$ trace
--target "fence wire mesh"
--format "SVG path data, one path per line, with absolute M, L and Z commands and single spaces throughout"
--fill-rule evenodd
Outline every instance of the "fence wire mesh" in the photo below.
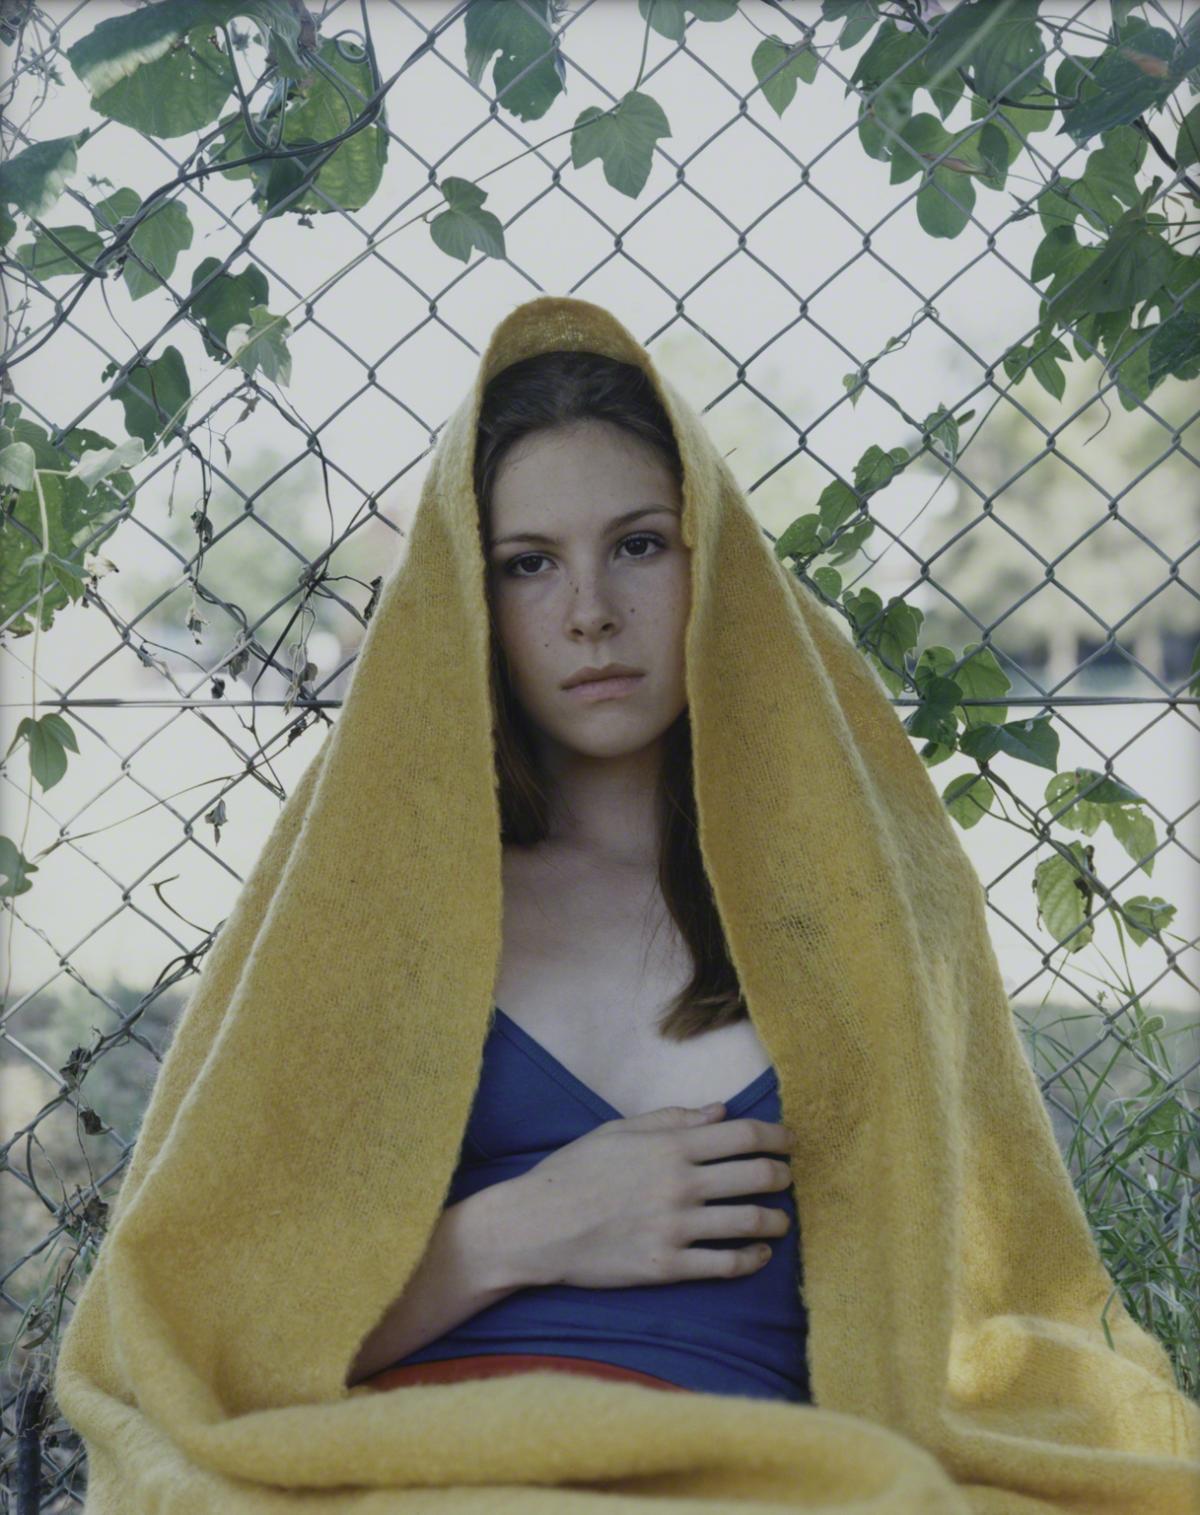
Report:
M 781 558 L 846 619 L 931 763 L 957 754 L 996 778 L 985 808 L 955 813 L 981 867 L 1012 997 L 1055 1129 L 1110 1269 L 1132 1310 L 1170 1345 L 1182 1383 L 1197 1382 L 1195 957 L 1197 516 L 1194 389 L 1200 305 L 1186 232 L 1169 263 L 1156 262 L 1145 217 L 1196 210 L 1198 165 L 1164 149 L 1164 93 L 1091 139 L 1033 130 L 1031 83 L 1086 77 L 1085 104 L 1113 88 L 1102 61 L 1135 11 L 1150 28 L 1125 49 L 1177 73 L 1185 111 L 1198 84 L 1189 6 L 1035 6 L 1043 51 L 954 54 L 926 87 L 980 96 L 985 62 L 1010 69 L 977 120 L 998 130 L 979 147 L 919 135 L 902 79 L 964 6 L 917 0 L 663 7 L 653 28 L 649 4 L 507 0 L 507 26 L 527 25 L 486 81 L 477 4 L 328 3 L 319 10 L 280 0 L 268 31 L 213 0 L 145 75 L 98 81 L 100 25 L 155 5 L 5 3 L 6 289 L 0 645 L 9 731 L 3 768 L 6 971 L 0 1058 L 7 1135 L 3 1144 L 4 1492 L 22 1512 L 82 1503 L 86 1458 L 48 1393 L 55 1345 L 94 1255 L 170 1031 L 230 902 L 308 750 L 306 732 L 334 718 L 380 585 L 403 547 L 404 521 L 380 503 L 392 491 L 414 502 L 424 462 L 500 311 L 546 288 L 655 314 L 639 334 L 709 412 Z M 1063 316 L 1076 363 L 1046 317 L 1050 197 L 1098 243 L 1129 224 L 1128 184 L 1145 193 L 1133 266 L 1114 264 L 1112 298 Z M 633 189 L 606 158 L 604 185 L 568 130 L 534 128 L 563 85 L 603 112 L 623 102 L 636 69 L 647 177 Z M 1015 750 L 1021 721 L 1075 756 L 1040 764 Z M 921 508 L 900 486 L 915 457 L 937 487 Z M 1055 274 L 1065 292 L 1096 282 L 1087 259 Z M 1159 323 L 1138 328 L 1115 316 L 1159 299 Z M 872 294 L 888 307 L 887 345 L 861 310 Z M 291 58 L 339 99 L 295 89 Z M 960 679 L 957 697 L 938 705 L 928 674 Z M 1083 167 L 1104 145 L 1107 200 Z M 648 98 L 670 100 L 671 132 L 657 131 Z M 1129 898 L 1157 861 L 1163 894 Z M 20 441 L 35 452 L 40 489 L 21 472 Z M 922 663 L 917 634 L 952 650 Z M 1100 467 L 1087 444 L 1111 427 Z M 1143 938 L 1111 935 L 1115 914 Z

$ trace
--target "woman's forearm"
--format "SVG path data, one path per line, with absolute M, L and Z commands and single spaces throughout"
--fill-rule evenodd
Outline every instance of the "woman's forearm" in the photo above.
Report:
M 346 1378 L 348 1388 L 393 1364 L 449 1331 L 456 1325 L 534 1280 L 524 1256 L 518 1179 L 510 1179 L 489 1186 L 444 1209 L 424 1255 L 402 1293 L 394 1300 L 379 1323 L 363 1342 Z

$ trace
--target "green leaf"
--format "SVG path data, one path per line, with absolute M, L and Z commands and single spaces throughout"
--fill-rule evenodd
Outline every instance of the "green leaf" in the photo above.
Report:
M 773 34 L 759 43 L 752 54 L 751 65 L 764 97 L 778 115 L 782 115 L 796 94 L 797 80 L 809 85 L 814 82 L 820 65 L 820 57 L 809 43 L 790 47 Z
M 1151 391 L 1169 375 L 1181 380 L 1189 380 L 1200 377 L 1200 312 L 1182 311 L 1158 326 L 1149 342 L 1148 381 Z
M 79 749 L 79 744 L 76 740 L 76 733 L 65 715 L 59 715 L 55 713 L 51 715 L 42 715 L 41 722 L 43 729 L 53 733 L 53 737 L 60 747 L 68 748 L 76 754 Z
M 975 134 L 956 145 L 955 155 L 969 164 L 976 164 L 981 182 L 991 189 L 1000 190 L 1006 184 L 1008 166 L 1020 150 L 1020 146 L 1014 138 L 1006 136 L 994 122 L 987 122 Z
M 937 80 L 930 80 L 925 86 L 941 118 L 944 122 L 958 104 L 967 88 L 966 82 L 960 74 L 955 73 L 951 75 L 943 75 Z
M 903 723 L 910 734 L 950 745 L 955 740 L 958 727 L 955 711 L 962 697 L 962 692 L 955 681 L 932 674 L 919 663 L 916 679 L 922 700 Z
M 844 50 L 856 45 L 878 20 L 878 0 L 822 0 L 822 19 L 828 21 L 843 19 L 845 23 L 837 39 L 837 47 Z
M 1065 52 L 1056 67 L 1053 80 L 1053 88 L 1063 112 L 1089 102 L 1096 98 L 1101 92 L 1091 76 L 1099 60 L 1096 56 L 1075 55 Z
M 262 150 L 249 135 L 239 110 L 221 119 L 219 136 L 211 140 L 208 152 L 209 162 L 228 180 L 254 180 L 258 186 L 256 194 L 265 192 L 269 166 L 264 162 L 239 162 L 239 160 L 261 154 Z M 277 114 L 272 110 L 272 121 Z
M 70 225 L 45 229 L 37 233 L 32 242 L 22 244 L 14 249 L 13 257 L 38 278 L 43 279 L 67 275 L 76 276 L 87 272 L 104 250 L 103 240 L 92 229 L 79 225 Z
M 522 121 L 539 120 L 565 89 L 563 65 L 552 21 L 552 7 L 544 0 L 534 0 L 514 5 L 511 0 L 472 0 L 465 17 L 465 54 L 469 77 L 479 87 L 487 63 L 499 52 L 493 72 L 493 83 L 500 105 Z
M 860 144 L 867 156 L 882 162 L 890 162 L 898 132 L 911 115 L 911 95 L 885 88 L 875 95 L 870 103 L 860 106 L 857 121 L 857 132 Z
M 440 187 L 450 207 L 434 218 L 430 225 L 431 238 L 442 251 L 465 262 L 475 247 L 488 256 L 501 257 L 505 255 L 503 229 L 499 219 L 491 212 L 480 209 L 488 195 L 469 180 L 453 177 L 442 180 Z
M 18 725 L 8 754 L 23 736 L 27 740 L 29 751 L 30 770 L 44 792 L 55 785 L 63 776 L 67 767 L 66 750 L 79 751 L 74 731 L 63 717 L 55 712 L 39 719 L 24 717 Z
M 160 0 L 131 13 L 107 18 L 66 51 L 69 64 L 91 93 L 93 106 L 108 115 L 101 102 L 121 81 L 181 47 L 184 38 L 197 29 L 212 30 L 239 15 L 253 20 L 262 36 L 271 60 L 288 79 L 303 79 L 309 66 L 302 52 L 315 41 L 315 31 L 306 11 L 286 0 Z M 145 130 L 136 119 L 126 123 Z
M 842 577 L 834 568 L 827 566 L 821 566 L 812 570 L 811 577 L 831 603 L 836 603 L 842 587 Z
M 1141 946 L 1151 935 L 1162 933 L 1177 913 L 1176 907 L 1160 897 L 1151 897 L 1140 895 L 1131 898 L 1121 904 L 1122 918 L 1134 946 Z
M 919 755 L 927 767 L 936 766 L 957 754 L 957 747 L 953 745 L 943 744 L 931 741 L 926 743 L 919 751 Z
M 876 523 L 872 519 L 864 518 L 839 530 L 835 539 L 827 549 L 829 565 L 843 564 L 851 559 L 875 530 Z
M 859 137 L 867 154 L 884 161 L 898 152 L 904 162 L 912 158 L 896 137 L 911 117 L 914 91 L 926 81 L 927 71 L 920 54 L 926 42 L 918 32 L 901 32 L 889 17 L 880 27 L 874 39 L 861 56 L 845 88 L 845 96 L 855 90 L 863 101 L 859 118 Z
M 833 479 L 823 490 L 818 501 L 818 518 L 829 533 L 833 531 L 859 512 L 860 506 L 859 496 L 840 479 Z
M 172 418 L 175 432 L 181 432 L 192 393 L 183 356 L 175 346 L 169 345 L 158 359 L 135 364 L 127 376 L 114 386 L 111 396 L 123 405 L 126 429 L 132 435 L 141 437 L 148 451 L 152 450 L 157 439 Z M 110 377 L 117 367 L 114 363 L 106 366 L 102 378 Z
M 1197 60 L 1193 49 L 1176 57 L 1176 42 L 1169 31 L 1146 25 L 1118 46 L 1108 48 L 1098 59 L 1087 59 L 1094 87 L 1089 97 L 1063 110 L 1063 123 L 1060 130 L 1080 146 L 1097 133 L 1134 121 L 1148 111 L 1161 106 L 1173 92 L 1185 73 Z
M 284 316 L 274 316 L 264 305 L 255 305 L 250 311 L 250 323 L 231 327 L 228 334 L 228 346 L 231 354 L 249 376 L 259 369 L 269 378 L 285 386 L 291 382 L 291 360 L 285 341 L 293 328 Z
M 1069 952 L 1077 952 L 1090 942 L 1094 934 L 1094 928 L 1088 919 L 1092 897 L 1092 887 L 1073 864 L 1056 852 L 1053 856 L 1042 861 L 1035 867 L 1034 884 L 1038 907 L 1038 919 L 1058 943 L 1065 944 Z M 1091 868 L 1092 850 L 1077 842 L 1067 844 L 1070 852 L 1081 867 Z
M 158 289 L 173 273 L 179 253 L 191 246 L 194 234 L 192 224 L 182 203 L 176 200 L 165 200 L 159 202 L 135 228 L 126 246 L 131 250 L 123 265 L 123 275 L 131 299 L 136 300 Z M 93 213 L 100 227 L 119 227 L 120 222 L 135 215 L 143 202 L 134 190 L 123 188 L 93 207 Z
M 1147 150 L 1146 138 L 1132 126 L 1122 125 L 1105 132 L 1101 146 L 1090 153 L 1080 182 L 1087 188 L 1089 198 L 1110 225 L 1117 222 L 1125 209 L 1137 205 L 1142 194 L 1135 179 L 1144 162 Z
M 1055 770 L 1059 740 L 1048 715 L 999 725 L 989 724 L 979 725 L 961 735 L 959 750 L 979 761 L 986 761 L 1000 751 L 1025 762 Z
M 256 183 L 255 202 L 267 218 L 288 213 L 304 214 L 316 208 L 309 201 L 311 177 L 317 170 L 317 163 L 325 151 L 315 137 L 297 133 L 293 113 L 289 111 L 289 121 L 284 128 L 285 145 L 290 151 L 286 157 L 263 159 L 250 165 Z
M 951 672 L 959 658 L 951 649 L 941 646 L 931 646 L 924 650 L 916 666 L 915 676 L 919 678 L 927 670 L 939 677 L 953 680 L 961 699 L 997 699 L 1011 689 L 1011 683 L 991 649 L 983 643 L 969 643 L 962 650 L 962 665 Z M 999 725 L 1006 721 L 1008 713 L 1007 706 L 978 706 L 966 707 L 960 705 L 956 713 L 965 728 L 988 724 Z
M 77 170 L 77 148 L 90 136 L 90 129 L 76 134 L 36 143 L 0 164 L 0 201 L 16 205 L 19 210 L 38 219 L 43 218 L 62 194 L 67 181 Z
M 132 437 L 111 448 L 91 448 L 84 452 L 68 473 L 68 477 L 79 480 L 90 492 L 101 482 L 115 474 L 124 471 L 142 461 L 145 455 L 145 447 L 141 438 Z
M 598 107 L 588 107 L 577 117 L 571 138 L 572 164 L 578 170 L 597 157 L 602 161 L 605 178 L 610 186 L 631 197 L 639 195 L 649 175 L 655 140 L 672 136 L 667 118 L 656 100 L 643 92 L 633 91 L 624 96 L 610 112 L 601 111 Z
M 210 160 L 226 178 L 254 180 L 256 205 L 265 215 L 323 213 L 362 209 L 378 189 L 388 154 L 386 119 L 382 114 L 370 124 L 358 127 L 335 148 L 325 147 L 363 115 L 365 99 L 374 92 L 375 83 L 370 61 L 363 47 L 352 40 L 331 38 L 317 49 L 325 70 L 311 74 L 284 99 L 278 91 L 257 122 L 259 134 L 272 142 L 281 135 L 281 146 L 291 150 L 291 156 L 243 163 L 240 167 L 222 167 L 262 151 L 248 135 L 239 111 L 221 121 L 221 133 L 210 149 Z M 285 117 L 280 134 L 279 113 L 282 108 Z M 311 173 L 313 182 L 301 188 Z
M 930 78 L 935 81 L 974 67 L 976 49 L 987 46 L 987 32 L 1010 15 L 1009 0 L 986 0 L 985 4 L 976 0 L 962 0 L 942 16 L 930 18 L 932 36 L 923 60 Z M 984 85 L 976 81 L 977 90 L 984 94 Z
M 1049 130 L 1053 122 L 1058 102 L 1043 73 L 1033 81 L 1034 87 L 1022 95 L 1022 104 L 997 104 L 977 94 L 972 94 L 970 102 L 972 120 L 987 118 L 1004 134 L 1009 143 L 1008 162 L 1012 162 L 1025 149 L 1025 140 L 1033 133 Z
M 781 558 L 790 556 L 801 560 L 811 558 L 825 549 L 829 539 L 829 533 L 823 527 L 817 513 L 808 513 L 792 521 L 780 535 L 775 544 L 775 554 Z
M 684 42 L 687 11 L 691 11 L 697 21 L 717 22 L 729 19 L 737 10 L 737 0 L 639 0 L 639 8 L 642 18 L 655 31 L 674 42 Z
M 990 102 L 1003 96 L 1013 99 L 1026 98 L 1042 87 L 1040 63 L 1047 53 L 1037 24 L 1039 0 L 987 0 L 978 5 L 980 25 L 974 36 L 969 59 L 977 95 Z
M 859 643 L 874 663 L 887 688 L 894 694 L 899 694 L 905 685 L 905 653 L 916 646 L 924 614 L 919 608 L 908 604 L 899 597 L 892 597 L 885 610 L 879 595 L 868 587 L 858 591 L 848 591 L 843 597 L 842 603 L 850 618 Z
M 904 124 L 892 146 L 890 182 L 894 184 L 903 182 L 926 169 L 929 162 L 947 149 L 954 140 L 951 134 L 945 130 L 938 118 L 930 113 L 917 113 Z
M 0 486 L 12 487 L 19 491 L 32 490 L 36 456 L 32 447 L 27 442 L 12 442 L 0 449 Z
M 1114 33 L 1119 37 L 1123 34 L 1128 27 L 1149 24 L 1144 17 L 1131 17 L 1130 13 L 1134 7 L 1142 4 L 1144 0 L 1110 0 Z
M 1052 179 L 1037 197 L 1038 214 L 1044 230 L 1048 233 L 1060 228 L 1073 230 L 1080 208 L 1071 193 L 1076 180 L 1064 175 L 1060 175 Z
M 1070 830 L 1078 831 L 1090 836 L 1098 830 L 1103 820 L 1103 810 L 1088 800 L 1079 798 L 1077 780 L 1073 770 L 1057 774 L 1048 782 L 1044 794 L 1054 822 Z
M 1200 280 L 1197 276 L 1195 256 L 1187 256 L 1172 247 L 1170 269 L 1161 289 L 1148 299 L 1144 310 L 1153 309 L 1166 318 L 1172 318 L 1178 310 L 1191 314 L 1200 312 Z
M 1183 23 L 1181 34 L 1190 50 L 1200 39 L 1200 11 L 1194 10 Z M 1200 67 L 1191 68 L 1189 63 L 1190 72 L 1185 75 L 1188 84 L 1193 92 L 1200 92 Z
M 1053 301 L 1070 288 L 1078 277 L 1093 264 L 1100 254 L 1100 247 L 1068 247 L 1045 290 L 1045 297 L 1038 309 L 1038 317 L 1044 327 L 1051 327 L 1055 321 L 1052 312 Z
M 1112 807 L 1104 810 L 1104 818 L 1113 834 L 1127 854 L 1148 876 L 1152 876 L 1157 845 L 1157 833 L 1153 818 L 1137 807 L 1125 808 Z
M 1095 312 L 1124 311 L 1153 293 L 1161 284 L 1171 260 L 1170 249 L 1159 233 L 1150 229 L 1144 215 L 1137 209 L 1125 213 L 1113 229 L 1108 241 L 1062 289 L 1048 296 L 1047 317 L 1065 325 L 1078 316 Z M 1091 253 L 1093 249 L 1081 249 L 1080 253 Z
M 999 726 L 985 726 L 975 730 L 998 731 L 1000 739 L 1000 750 L 1027 763 L 1048 768 L 1052 771 L 1056 768 L 1060 740 L 1050 715 L 1023 720 L 1007 722 Z
M 1044 389 L 1059 400 L 1065 390 L 1065 378 L 1058 359 L 1069 359 L 1069 351 L 1058 337 L 1049 337 L 1047 328 L 1040 328 L 1028 346 L 1019 345 L 1010 349 L 1003 357 L 1004 370 L 1014 382 L 1019 382 L 1026 372 L 1031 372 Z
M 1150 364 L 1152 339 L 1148 331 L 1125 324 L 1115 340 L 1107 343 L 1106 370 L 1114 379 L 1123 409 L 1132 410 L 1144 402 L 1150 392 Z M 1121 311 L 1118 318 L 1123 321 L 1126 313 Z
M 170 48 L 138 65 L 92 99 L 95 110 L 148 136 L 165 140 L 200 130 L 217 119 L 234 86 L 233 66 L 224 52 L 213 43 L 211 26 L 201 24 L 182 34 Z M 67 55 L 74 65 L 73 48 Z
M 926 181 L 918 192 L 916 199 L 918 222 L 928 234 L 935 237 L 952 238 L 960 234 L 968 222 L 976 200 L 976 190 L 970 178 L 943 166 L 928 169 Z
M 179 253 L 192 245 L 194 231 L 184 205 L 178 201 L 163 201 L 133 231 L 128 245 L 138 254 L 138 258 L 130 257 L 124 263 L 123 274 L 131 299 L 136 300 L 157 289 L 173 274 Z
M 38 478 L 44 500 L 48 533 L 41 625 L 48 630 L 56 612 L 82 595 L 82 562 L 85 550 L 94 551 L 114 530 L 134 488 L 133 478 L 124 471 L 111 472 L 91 490 L 73 471 L 91 449 L 112 449 L 112 440 L 88 429 L 76 428 L 66 434 L 58 447 L 52 446 L 46 430 L 23 417 L 16 416 L 0 428 L 1 454 L 27 460 L 26 447 L 34 453 L 34 467 L 43 471 Z M 0 617 L 16 637 L 32 633 L 38 583 L 38 561 L 42 559 L 42 516 L 31 470 L 28 481 L 0 515 Z
M 960 173 L 978 176 L 989 188 L 1002 189 L 1006 180 L 1008 165 L 1021 149 L 1021 144 L 1006 135 L 990 121 L 966 128 L 956 133 L 947 132 L 933 116 L 924 115 L 913 118 L 905 132 L 911 131 L 912 122 L 924 123 L 919 132 L 914 134 L 910 145 L 917 149 L 929 163 L 940 157 L 939 166 Z
M 90 207 L 97 227 L 103 235 L 108 236 L 120 230 L 123 222 L 133 217 L 142 203 L 141 197 L 132 187 L 124 186 L 113 191 L 107 196 Z
M 875 444 L 871 444 L 863 452 L 856 463 L 853 476 L 854 487 L 864 496 L 884 488 L 911 458 L 905 448 L 897 447 L 886 451 Z
M 1177 168 L 1181 170 L 1200 162 L 1200 102 L 1183 117 L 1177 136 L 1175 154 Z
M 1066 803 L 1068 808 L 1054 818 L 1064 827 L 1092 835 L 1102 823 L 1107 824 L 1115 837 L 1127 853 L 1148 875 L 1152 875 L 1157 836 L 1153 819 L 1137 806 L 1145 801 L 1135 791 L 1112 777 L 1086 768 L 1075 768 L 1055 775 L 1045 789 L 1045 799 L 1053 812 Z
M 1055 225 L 1048 231 L 1036 249 L 1030 270 L 1030 276 L 1035 282 L 1058 272 L 1064 263 L 1069 265 L 1079 245 L 1073 226 Z
M 891 18 L 886 18 L 874 38 L 861 55 L 849 77 L 844 96 L 848 96 L 853 88 L 868 96 L 885 86 L 892 86 L 910 95 L 926 80 L 928 71 L 922 55 L 927 40 L 916 30 L 903 31 L 896 26 Z M 823 20 L 834 19 L 827 4 L 823 11 Z M 875 23 L 877 16 L 871 14 L 866 29 Z M 839 41 L 839 46 L 847 45 Z
M 995 791 L 986 776 L 976 773 L 968 773 L 956 777 L 942 792 L 942 798 L 952 818 L 964 829 L 970 829 L 991 810 L 995 800 Z
M 27 892 L 33 887 L 28 876 L 38 870 L 35 864 L 26 859 L 12 840 L 6 836 L 0 836 L 0 898 L 10 898 Z
M 1081 797 L 1093 805 L 1120 805 L 1144 803 L 1146 798 L 1113 777 L 1085 767 L 1076 767 L 1072 772 L 1076 788 Z
M 958 420 L 944 405 L 940 405 L 926 417 L 923 423 L 924 430 L 929 434 L 930 450 L 934 456 L 945 462 L 952 463 L 957 460 L 959 453 L 960 430 Z
M 365 101 L 377 87 L 370 59 L 362 46 L 350 39 L 330 39 L 319 47 L 319 57 L 341 84 L 320 73 L 312 76 L 305 86 L 304 98 L 286 110 L 285 140 L 325 142 L 345 131 L 365 111 Z M 370 201 L 381 183 L 390 145 L 383 109 L 375 121 L 349 135 L 326 159 L 309 188 L 288 206 L 289 211 L 328 213 L 359 210 Z
M 200 289 L 223 261 L 215 257 L 208 257 L 193 272 L 189 303 L 191 311 L 202 323 L 202 336 L 209 356 L 221 361 L 229 330 L 236 325 L 247 325 L 250 321 L 250 311 L 254 306 L 268 304 L 269 287 L 268 280 L 257 264 L 251 262 L 241 274 L 220 273 Z
M 857 405 L 859 399 L 866 386 L 867 372 L 865 368 L 852 373 L 843 374 L 841 381 L 853 408 Z

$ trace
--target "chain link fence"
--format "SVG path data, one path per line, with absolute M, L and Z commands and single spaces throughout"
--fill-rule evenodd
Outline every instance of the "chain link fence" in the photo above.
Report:
M 213 0 L 137 70 L 120 71 L 95 40 L 103 23 L 166 7 L 5 2 L 5 337 L 0 655 L 5 670 L 3 1107 L 3 1490 L 21 1514 L 82 1504 L 86 1459 L 48 1394 L 54 1347 L 90 1267 L 165 1046 L 216 931 L 310 749 L 309 728 L 333 720 L 376 597 L 399 552 L 429 451 L 501 311 L 546 289 L 613 307 L 708 414 L 781 557 L 837 610 L 885 678 L 931 769 L 957 757 L 947 798 L 987 887 L 1007 988 L 1080 1195 L 1130 1309 L 1169 1345 L 1183 1384 L 1197 1383 L 1195 894 L 1197 639 L 1196 297 L 1186 230 L 1152 282 L 1122 266 L 1131 302 L 1168 292 L 1153 334 L 1115 324 L 1120 298 L 1064 318 L 1076 358 L 1046 320 L 1046 270 L 1068 290 L 1096 282 L 1090 262 L 1063 269 L 1046 213 L 1053 193 L 1110 249 L 1136 184 L 1144 216 L 1196 215 L 1197 161 L 1163 161 L 1163 99 L 1085 142 L 1032 127 L 1026 79 L 1094 78 L 1084 104 L 1108 90 L 1106 37 L 1135 11 L 1178 49 L 1166 56 L 1144 32 L 1125 51 L 1178 69 L 1171 121 L 1195 105 L 1187 6 L 1035 5 L 1042 55 L 968 36 L 924 87 L 980 97 L 985 67 L 1013 69 L 978 120 L 997 136 L 944 146 L 896 84 L 962 7 L 919 0 L 666 6 L 595 0 L 574 7 L 508 0 L 503 23 L 482 4 L 267 4 L 251 19 Z M 594 162 L 580 148 L 579 112 L 623 104 L 629 136 Z M 896 141 L 922 152 L 910 174 Z

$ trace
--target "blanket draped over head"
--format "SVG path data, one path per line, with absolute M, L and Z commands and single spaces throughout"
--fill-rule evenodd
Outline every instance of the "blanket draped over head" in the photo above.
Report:
M 541 296 L 503 318 L 432 456 L 405 554 L 386 581 L 337 720 L 294 787 L 210 951 L 166 1053 L 103 1241 L 65 1331 L 53 1381 L 57 1403 L 90 1454 L 86 1515 L 416 1515 L 771 1511 L 834 1515 L 1195 1515 L 1200 1506 L 1200 1407 L 1178 1388 L 1165 1348 L 1124 1309 L 1080 1205 L 1016 1028 L 987 929 L 984 891 L 928 774 L 878 678 L 830 610 L 780 562 L 697 414 L 616 317 L 582 299 Z M 813 1404 L 691 1393 L 554 1371 L 388 1390 L 344 1383 L 359 1347 L 416 1269 L 445 1204 L 480 1074 L 501 948 L 503 878 L 483 557 L 472 474 L 477 420 L 487 380 L 518 359 L 560 348 L 601 352 L 644 369 L 669 415 L 683 459 L 682 530 L 692 573 L 685 653 L 700 845 L 743 994 L 779 1079 L 782 1119 L 798 1136 L 792 1156 Z

